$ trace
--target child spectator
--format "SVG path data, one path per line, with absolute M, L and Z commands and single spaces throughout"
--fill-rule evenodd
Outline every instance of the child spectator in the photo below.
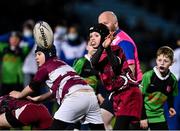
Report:
M 156 63 L 157 65 L 151 70 L 147 72 L 143 75 L 143 79 L 141 85 L 141 90 L 143 94 L 144 98 L 144 108 L 143 112 L 142 119 L 140 122 L 140 126 L 143 128 L 148 128 L 148 127 L 152 130 L 168 130 L 168 126 L 165 118 L 163 106 L 166 101 L 168 102 L 169 110 L 169 117 L 172 117 L 177 114 L 174 108 L 174 96 L 177 96 L 178 93 L 177 80 L 174 75 L 170 72 L 169 68 L 172 64 L 173 62 L 173 58 L 174 54 L 172 49 L 171 48 L 167 46 L 163 46 L 158 49 L 156 57 Z

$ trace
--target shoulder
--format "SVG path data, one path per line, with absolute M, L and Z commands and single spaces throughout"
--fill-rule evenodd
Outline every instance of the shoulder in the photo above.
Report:
M 171 72 L 171 74 L 170 75 L 174 82 L 175 81 L 176 83 L 177 79 L 176 76 Z
M 36 71 L 36 75 L 42 74 L 43 72 L 43 75 L 46 71 L 47 73 L 47 67 L 44 63 L 40 68 L 39 66 L 37 73 Z
M 80 57 L 82 58 L 75 59 L 75 62 L 74 60 L 73 66 L 79 64 L 77 65 L 84 63 L 87 59 L 84 57 Z
M 135 48 L 132 42 L 125 40 L 123 40 L 119 42 L 118 45 L 123 48 L 135 49 L 133 48 Z
M 148 70 L 150 71 L 146 71 L 143 75 L 143 77 L 150 77 L 148 78 L 152 77 L 153 73 L 154 75 L 154 70 Z

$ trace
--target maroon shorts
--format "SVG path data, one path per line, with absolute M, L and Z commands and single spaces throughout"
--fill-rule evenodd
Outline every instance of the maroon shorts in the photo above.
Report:
M 115 113 L 116 116 L 132 116 L 136 118 L 137 120 L 140 119 L 141 115 L 142 107 L 142 94 L 139 88 L 135 87 L 132 87 L 119 93 L 113 97 L 114 103 L 113 101 L 113 106 Z

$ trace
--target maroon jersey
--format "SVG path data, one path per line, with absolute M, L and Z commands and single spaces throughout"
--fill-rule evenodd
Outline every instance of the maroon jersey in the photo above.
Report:
M 7 110 L 11 110 L 18 109 L 18 108 L 23 106 L 24 105 L 28 103 L 30 103 L 30 101 L 24 100 L 19 100 L 11 97 L 7 95 L 3 96 L 1 96 L 0 99 L 0 114 L 1 114 L 7 111 Z
M 115 74 L 113 71 L 111 63 L 108 60 L 106 51 L 104 51 L 100 58 L 98 65 L 101 67 L 100 72 L 101 72 L 100 75 L 102 81 L 106 89 L 111 92 L 110 97 L 112 97 L 113 101 L 113 105 L 114 111 L 116 116 L 124 115 L 125 116 L 135 116 L 136 118 L 140 118 L 140 115 L 142 103 L 142 96 L 139 89 L 138 88 L 138 84 L 134 79 L 133 74 L 129 67 L 122 49 L 120 47 L 116 46 L 111 46 L 111 49 L 114 54 L 118 57 L 119 57 L 121 62 L 121 66 L 119 69 L 119 75 L 115 75 Z
M 30 87 L 32 87 L 34 89 L 38 87 L 37 85 L 41 83 L 46 83 L 50 89 L 56 96 L 58 102 L 60 105 L 60 101 L 63 99 L 64 95 L 68 93 L 69 88 L 76 85 L 87 85 L 87 83 L 78 75 L 77 74 L 73 68 L 68 65 L 64 62 L 55 57 L 49 59 L 39 68 L 30 85 Z M 77 90 L 81 87 L 74 89 L 75 92 Z
M 132 72 L 129 67 L 122 49 L 120 47 L 116 46 L 111 46 L 111 50 L 113 51 L 115 55 L 119 57 L 121 62 L 121 67 L 118 69 L 120 69 L 119 74 L 117 77 L 113 71 L 111 63 L 108 60 L 106 51 L 104 51 L 100 58 L 99 63 L 102 69 L 101 70 L 101 74 L 100 76 L 105 86 L 108 91 L 120 90 L 131 87 L 129 85 L 133 86 L 137 86 L 138 83 L 134 80 L 133 80 L 134 78 Z

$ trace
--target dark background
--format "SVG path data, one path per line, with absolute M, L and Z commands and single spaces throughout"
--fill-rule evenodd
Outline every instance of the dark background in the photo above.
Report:
M 0 18 L 1 16 L 0 25 L 0 33 L 6 32 L 6 31 L 14 29 L 19 29 L 22 23 L 27 19 L 31 18 L 37 21 L 38 20 L 47 20 L 49 23 L 54 24 L 61 18 L 64 18 L 72 20 L 72 19 L 77 22 L 79 22 L 78 17 L 75 10 L 73 10 L 73 6 L 76 4 L 86 3 L 86 5 L 97 6 L 97 1 L 99 0 L 1 0 L 0 3 L 1 8 L 0 9 Z M 118 3 L 125 2 L 129 4 L 135 6 L 139 8 L 144 8 L 144 10 L 156 15 L 168 21 L 171 21 L 176 24 L 179 25 L 180 21 L 180 15 L 179 10 L 178 1 L 172 0 L 171 1 L 157 0 L 116 0 Z M 93 13 L 93 10 L 89 10 L 91 11 L 87 13 Z M 104 3 L 106 1 L 99 1 Z M 88 21 L 92 21 L 91 19 Z
M 63 16 L 64 10 L 64 4 L 63 0 L 1 0 L 0 3 L 1 6 L 0 11 L 1 13 L 0 18 L 1 16 L 0 25 L 0 33 L 3 33 L 8 31 L 17 29 L 17 30 L 21 29 L 21 26 L 24 21 L 28 19 L 33 19 L 36 21 L 41 20 L 45 20 L 49 22 L 51 25 L 51 23 L 55 23 L 58 18 L 59 17 Z
M 97 18 L 100 13 L 105 10 L 109 10 L 113 11 L 117 15 L 119 22 L 119 26 L 133 38 L 136 43 L 138 49 L 139 57 L 140 61 L 145 63 L 145 65 L 150 65 L 151 61 L 155 56 L 156 50 L 161 46 L 165 45 L 169 46 L 174 49 L 178 47 L 176 44 L 180 37 L 180 19 L 179 6 L 178 1 L 173 0 L 169 1 L 161 0 L 99 0 L 0 0 L 0 35 L 8 32 L 14 30 L 21 30 L 22 25 L 24 21 L 28 19 L 32 19 L 36 21 L 43 20 L 48 22 L 52 28 L 58 23 L 64 19 L 68 24 L 72 24 L 77 23 L 81 28 L 81 35 L 87 38 L 87 30 L 92 24 L 97 23 Z

